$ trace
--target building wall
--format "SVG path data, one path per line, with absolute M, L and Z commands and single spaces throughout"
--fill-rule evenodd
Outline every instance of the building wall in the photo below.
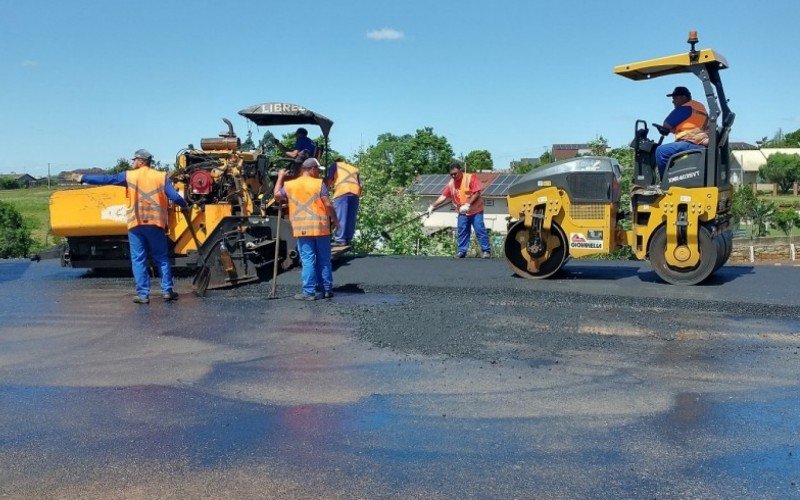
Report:
M 504 234 L 507 232 L 507 226 L 508 206 L 506 198 L 485 198 L 484 222 L 487 228 L 494 232 Z M 445 205 L 437 210 L 428 218 L 423 219 L 423 226 L 429 228 L 457 227 L 457 214 L 452 205 Z M 420 212 L 424 212 L 431 203 L 436 200 L 438 196 L 421 196 L 418 203 L 418 208 Z
M 764 148 L 759 150 L 737 150 L 731 151 L 731 171 L 739 174 L 740 180 L 739 184 L 751 185 L 757 182 L 758 171 L 761 166 L 765 165 L 768 157 L 775 153 L 794 154 L 800 154 L 800 148 Z

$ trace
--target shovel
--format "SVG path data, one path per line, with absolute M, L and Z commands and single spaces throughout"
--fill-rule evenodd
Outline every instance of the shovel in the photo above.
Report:
M 424 212 L 419 215 L 409 219 L 401 223 L 395 225 L 387 229 L 380 231 L 380 236 L 388 241 L 392 240 L 390 233 L 395 230 L 418 220 L 428 216 L 428 212 Z
M 280 233 L 282 214 L 283 205 L 279 203 L 278 207 L 277 224 L 275 239 L 275 249 L 273 267 L 272 285 L 271 292 L 267 299 L 276 299 L 277 297 L 276 291 L 277 285 L 278 265 L 279 259 L 280 237 Z

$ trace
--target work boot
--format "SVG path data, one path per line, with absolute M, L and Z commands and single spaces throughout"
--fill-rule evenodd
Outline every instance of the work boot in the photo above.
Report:
M 149 304 L 150 300 L 149 301 L 149 297 L 142 296 L 138 296 L 133 299 L 134 304 L 135 303 L 140 304 Z
M 179 294 L 173 291 L 169 291 L 169 292 L 163 294 L 163 299 L 166 303 L 167 302 L 178 300 L 179 296 Z
M 488 259 L 492 257 L 491 256 L 490 252 L 486 251 L 485 250 L 482 254 L 482 258 L 484 259 Z
M 302 293 L 298 293 L 293 297 L 297 300 L 308 301 L 313 301 L 317 300 L 316 295 L 306 295 Z

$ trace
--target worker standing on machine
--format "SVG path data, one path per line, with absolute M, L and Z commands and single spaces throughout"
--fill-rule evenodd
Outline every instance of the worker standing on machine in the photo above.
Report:
M 363 188 L 358 168 L 343 161 L 337 161 L 330 164 L 326 176 L 326 181 L 333 190 L 332 200 L 339 224 L 334 233 L 333 244 L 342 246 L 350 245 L 354 236 L 356 221 L 360 198 Z
M 661 180 L 663 179 L 666 167 L 670 157 L 680 152 L 695 149 L 703 149 L 708 143 L 709 119 L 707 109 L 702 103 L 692 100 L 691 93 L 686 87 L 679 86 L 666 96 L 672 98 L 674 109 L 666 118 L 662 126 L 657 128 L 662 135 L 675 134 L 676 142 L 659 145 L 656 150 L 656 161 Z
M 464 174 L 461 162 L 455 161 L 450 166 L 450 180 L 437 200 L 429 206 L 427 212 L 429 217 L 434 210 L 451 199 L 458 212 L 457 232 L 458 236 L 458 258 L 466 257 L 470 242 L 471 229 L 473 226 L 482 251 L 482 258 L 491 258 L 491 249 L 488 235 L 484 222 L 484 206 L 481 194 L 482 188 L 476 174 Z
M 167 173 L 151 168 L 152 156 L 147 150 L 139 149 L 133 157 L 133 169 L 113 175 L 88 175 L 72 174 L 69 179 L 82 183 L 94 185 L 114 185 L 126 187 L 127 208 L 126 210 L 131 261 L 137 295 L 133 302 L 140 304 L 149 304 L 150 280 L 147 269 L 148 255 L 157 263 L 161 276 L 161 285 L 164 301 L 178 300 L 178 294 L 173 290 L 174 285 L 169 255 L 169 247 L 166 232 L 168 221 L 168 199 L 184 208 L 188 207 L 187 203 L 175 189 Z
M 296 295 L 295 299 L 312 301 L 317 299 L 317 286 L 321 285 L 323 298 L 328 299 L 333 297 L 333 281 L 331 257 L 331 243 L 330 238 L 331 226 L 338 226 L 335 210 L 329 198 L 327 186 L 320 177 L 320 163 L 313 157 L 302 162 L 300 176 L 285 182 L 288 172 L 284 168 L 279 171 L 273 194 L 276 199 L 288 201 L 290 222 L 296 239 L 302 267 L 301 277 L 302 281 L 302 292 Z

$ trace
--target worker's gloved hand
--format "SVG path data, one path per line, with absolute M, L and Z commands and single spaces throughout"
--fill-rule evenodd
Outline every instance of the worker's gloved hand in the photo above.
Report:
M 434 210 L 434 209 L 433 205 L 429 205 L 429 207 L 427 209 L 427 215 L 429 218 L 432 214 Z
M 459 213 L 462 214 L 466 214 L 470 207 L 470 205 L 468 204 L 464 204 L 459 207 Z
M 659 125 L 655 123 L 653 123 L 660 135 L 665 136 L 669 135 L 670 131 L 670 129 L 661 125 Z
M 75 182 L 81 183 L 83 175 L 81 174 L 75 173 L 71 173 L 66 176 L 67 180 L 69 180 Z

